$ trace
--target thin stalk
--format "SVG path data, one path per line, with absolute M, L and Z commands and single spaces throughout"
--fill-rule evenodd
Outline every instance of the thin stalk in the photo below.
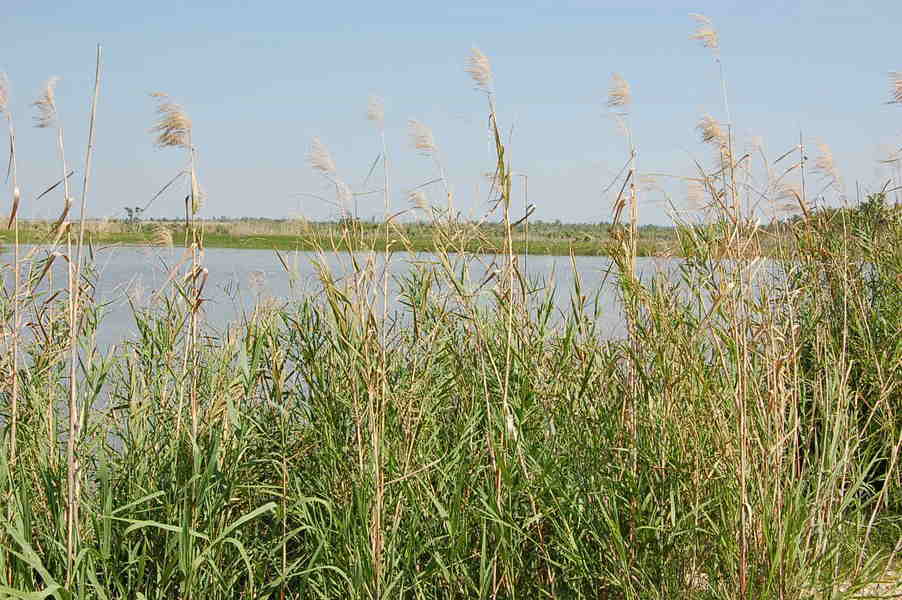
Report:
M 76 453 L 76 443 L 79 427 L 79 417 L 76 399 L 77 395 L 77 382 L 70 374 L 68 407 L 67 470 L 67 587 L 71 584 L 75 552 L 75 531 L 77 519 L 77 505 L 78 495 L 76 485 L 78 466 L 78 461 Z M 72 331 L 75 326 L 77 295 L 77 283 L 71 259 L 71 235 L 67 226 L 67 271 L 69 282 L 68 315 L 70 331 L 70 345 L 74 343 Z M 65 204 L 71 203 L 67 173 L 68 169 L 65 157 L 63 129 L 57 125 L 59 155 L 62 164 Z
M 95 83 L 91 107 L 89 129 L 82 189 L 79 225 L 79 232 L 74 265 L 70 262 L 71 283 L 70 290 L 70 312 L 69 335 L 70 356 L 69 373 L 69 428 L 68 453 L 70 466 L 69 485 L 70 518 L 67 527 L 67 547 L 69 555 L 69 567 L 71 571 L 75 541 L 74 539 L 80 490 L 78 478 L 78 462 L 76 447 L 80 433 L 80 424 L 77 402 L 77 378 L 80 290 L 80 281 L 83 250 L 87 195 L 89 190 L 91 168 L 94 146 L 97 102 L 99 96 L 102 50 L 98 44 L 96 53 Z M 65 168 L 62 176 L 68 181 Z M 62 147 L 62 132 L 60 128 L 60 143 Z M 71 584 L 71 572 L 66 577 Z
M 9 165 L 13 194 L 12 216 L 14 235 L 14 256 L 13 327 L 11 343 L 12 347 L 11 399 L 10 448 L 9 452 L 11 469 L 15 466 L 17 452 L 18 398 L 19 393 L 18 370 L 18 356 L 19 348 L 18 341 L 21 319 L 19 303 L 21 268 L 18 209 L 19 211 L 20 194 L 17 177 L 17 159 L 15 149 L 15 132 L 11 114 L 6 111 L 9 133 L 10 154 Z

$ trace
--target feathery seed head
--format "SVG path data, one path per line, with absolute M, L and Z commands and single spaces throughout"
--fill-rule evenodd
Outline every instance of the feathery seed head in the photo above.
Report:
M 0 116 L 6 113 L 8 105 L 9 94 L 8 87 L 9 89 L 7 77 L 5 73 L 0 72 Z
M 412 146 L 426 155 L 430 155 L 436 151 L 437 147 L 431 130 L 424 124 L 414 119 L 408 121 Z
M 613 73 L 609 93 L 607 104 L 610 108 L 619 107 L 626 107 L 631 101 L 631 88 L 628 82 L 622 76 L 617 73 Z
M 834 157 L 831 148 L 825 143 L 819 143 L 818 148 L 820 153 L 815 160 L 813 171 L 820 174 L 826 179 L 830 180 L 830 185 L 835 187 L 839 191 L 841 191 L 842 185 L 842 180 L 835 164 Z
M 703 143 L 710 143 L 724 149 L 727 145 L 727 138 L 718 121 L 709 115 L 703 115 L 700 120 L 696 128 L 699 132 Z
M 313 169 L 320 171 L 325 174 L 334 175 L 337 171 L 336 166 L 329 151 L 319 138 L 315 137 L 312 141 L 310 150 L 307 156 L 307 159 Z
M 150 132 L 156 135 L 155 144 L 159 147 L 176 147 L 189 148 L 192 124 L 190 119 L 179 104 L 172 102 L 167 94 L 160 92 L 155 92 L 150 94 L 158 103 L 157 110 L 158 120 Z
M 367 111 L 367 118 L 381 126 L 384 121 L 384 104 L 382 99 L 377 96 L 370 96 Z
M 890 92 L 891 98 L 890 103 L 902 103 L 902 71 L 894 71 L 889 74 L 890 82 Z
M 492 88 L 493 75 L 490 62 L 484 53 L 478 48 L 473 45 L 470 55 L 467 60 L 466 70 L 470 75 L 476 84 L 477 88 L 489 93 Z
M 714 28 L 711 19 L 703 15 L 694 13 L 689 16 L 696 21 L 696 30 L 689 38 L 700 41 L 703 46 L 715 50 L 719 50 L 719 45 L 718 34 Z
M 33 104 L 39 113 L 34 117 L 36 127 L 41 128 L 45 128 L 53 126 L 56 121 L 57 111 L 55 103 L 55 88 L 60 78 L 55 76 L 47 80 L 39 98 Z

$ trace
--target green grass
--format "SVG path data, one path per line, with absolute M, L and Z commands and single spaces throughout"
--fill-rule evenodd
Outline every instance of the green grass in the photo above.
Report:
M 437 254 L 433 265 L 414 266 L 401 282 L 404 326 L 382 323 L 363 300 L 379 290 L 380 281 L 359 270 L 360 289 L 322 273 L 325 296 L 289 306 L 262 305 L 227 332 L 206 331 L 192 372 L 182 363 L 189 311 L 175 290 L 148 309 L 134 310 L 136 336 L 104 354 L 90 353 L 96 307 L 85 306 L 79 402 L 83 409 L 77 561 L 68 569 L 64 542 L 65 472 L 64 447 L 64 307 L 35 316 L 47 335 L 23 346 L 30 367 L 19 372 L 23 400 L 16 463 L 0 453 L 0 489 L 8 516 L 0 542 L 1 598 L 37 591 L 57 597 L 150 598 L 353 597 L 581 597 L 734 598 L 738 584 L 740 499 L 747 503 L 747 574 L 750 597 L 799 598 L 814 590 L 835 594 L 873 579 L 901 532 L 899 470 L 888 466 L 898 456 L 902 304 L 902 223 L 843 215 L 819 215 L 805 222 L 783 268 L 757 295 L 729 285 L 746 278 L 750 263 L 728 266 L 716 256 L 725 229 L 705 226 L 680 228 L 683 247 L 693 251 L 681 275 L 688 296 L 671 281 L 620 279 L 625 309 L 634 316 L 633 339 L 602 341 L 592 319 L 575 310 L 555 325 L 548 296 L 500 286 L 494 304 L 476 304 L 461 268 L 470 258 Z M 192 438 L 188 394 L 193 380 L 198 384 L 198 435 Z M 747 454 L 744 494 L 740 486 L 742 448 Z M 58 303 L 35 292 L 37 305 Z M 833 234 L 843 218 L 847 236 Z M 721 299 L 707 310 L 701 298 Z
M 145 224 L 87 224 L 89 244 L 104 244 L 191 239 L 194 244 L 345 252 L 345 271 L 332 272 L 317 262 L 319 292 L 290 303 L 265 298 L 221 332 L 202 321 L 208 273 L 197 250 L 175 267 L 148 305 L 132 305 L 134 328 L 110 348 L 97 348 L 95 335 L 107 308 L 94 299 L 95 277 L 63 209 L 51 248 L 4 255 L 4 267 L 25 275 L 0 295 L 0 376 L 0 600 L 318 598 L 772 599 L 851 598 L 885 575 L 902 547 L 902 215 L 881 192 L 842 210 L 815 210 L 801 187 L 791 207 L 799 216 L 758 225 L 763 204 L 785 215 L 788 177 L 805 182 L 805 149 L 789 169 L 766 157 L 732 156 L 734 129 L 705 118 L 716 172 L 697 164 L 703 219 L 666 230 L 638 227 L 636 215 L 648 182 L 639 179 L 628 111 L 630 87 L 621 78 L 608 105 L 629 136 L 631 155 L 611 203 L 628 227 L 530 224 L 530 252 L 609 253 L 618 305 L 600 305 L 575 278 L 572 289 L 546 289 L 527 279 L 514 256 L 524 242 L 511 209 L 511 167 L 498 120 L 488 60 L 475 49 L 468 66 L 487 103 L 496 152 L 494 224 L 475 226 L 427 205 L 429 224 L 200 223 L 195 217 L 200 198 L 189 118 L 163 95 L 154 134 L 158 145 L 184 150 L 187 168 L 170 181 L 189 180 L 189 223 L 162 232 Z M 672 274 L 639 279 L 635 258 L 645 252 L 682 256 Z M 383 269 L 367 250 L 430 250 L 403 269 Z M 335 188 L 338 205 L 348 199 L 327 151 L 317 139 L 312 165 Z M 431 136 L 419 124 L 416 143 L 449 191 Z M 14 221 L 23 242 L 48 241 L 50 224 Z M 480 251 L 503 254 L 487 280 L 470 279 Z M 610 337 L 596 311 L 616 311 L 627 324 L 624 339 Z M 712 25 L 702 17 L 697 38 L 714 47 Z M 50 260 L 77 267 L 52 282 Z M 372 171 L 390 180 L 385 150 Z

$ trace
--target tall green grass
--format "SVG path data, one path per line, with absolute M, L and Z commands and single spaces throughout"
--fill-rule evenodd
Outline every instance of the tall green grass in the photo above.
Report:
M 63 253 L 23 261 L 24 281 L 4 291 L 3 322 L 27 310 L 29 334 L 17 323 L 3 332 L 18 354 L 3 354 L 4 404 L 17 392 L 15 441 L 4 411 L 0 482 L 5 520 L 0 531 L 0 598 L 767 598 L 850 597 L 885 575 L 902 538 L 899 450 L 902 442 L 902 221 L 879 193 L 861 207 L 814 211 L 800 195 L 801 213 L 781 234 L 776 259 L 764 261 L 761 249 L 773 243 L 772 232 L 759 226 L 736 171 L 730 133 L 718 145 L 718 172 L 699 175 L 713 205 L 706 221 L 677 224 L 683 259 L 672 273 L 641 276 L 635 269 L 636 227 L 615 227 L 611 245 L 621 305 L 596 309 L 577 278 L 573 290 L 548 290 L 528 278 L 513 251 L 512 171 L 495 108 L 490 72 L 471 73 L 486 97 L 497 154 L 494 183 L 508 252 L 484 281 L 464 251 L 477 230 L 455 219 L 452 206 L 432 209 L 435 253 L 429 261 L 412 263 L 397 283 L 400 311 L 386 315 L 388 254 L 356 251 L 364 230 L 351 220 L 327 248 L 347 256 L 347 272 L 318 269 L 322 292 L 290 305 L 266 300 L 222 332 L 203 324 L 203 225 L 186 202 L 189 249 L 149 307 L 133 306 L 134 333 L 109 350 L 94 343 L 104 308 L 92 300 L 93 275 L 87 260 L 75 294 L 41 284 Z M 596 310 L 622 310 L 629 324 L 627 339 L 612 339 L 599 329 Z M 390 217 L 381 225 L 386 247 L 404 250 L 409 242 Z M 189 200 L 199 196 L 190 133 L 184 143 Z M 571 297 L 570 310 L 558 311 L 554 293 Z M 488 69 L 484 55 L 474 53 L 470 69 Z M 74 411 L 77 426 L 63 426 Z M 74 390 L 76 411 L 66 410 Z

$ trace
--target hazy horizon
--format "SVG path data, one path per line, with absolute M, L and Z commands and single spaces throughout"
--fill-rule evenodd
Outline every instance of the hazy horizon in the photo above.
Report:
M 150 132 L 155 114 L 150 92 L 164 91 L 183 106 L 193 121 L 201 183 L 208 197 L 202 216 L 334 219 L 335 209 L 305 194 L 329 194 L 325 181 L 312 172 L 305 158 L 312 138 L 319 137 L 333 154 L 340 176 L 358 191 L 381 149 L 378 131 L 365 117 L 370 94 L 384 98 L 393 208 L 407 207 L 407 191 L 434 177 L 434 165 L 410 146 L 407 119 L 416 118 L 432 128 L 458 209 L 469 219 L 487 210 L 487 187 L 482 174 L 495 164 L 485 129 L 486 103 L 463 68 L 473 44 L 492 60 L 500 124 L 509 135 L 513 171 L 529 176 L 529 202 L 536 205 L 535 220 L 594 223 L 611 219 L 610 197 L 601 194 L 627 158 L 626 143 L 604 106 L 612 72 L 621 73 L 631 84 L 633 100 L 630 116 L 641 172 L 691 176 L 696 159 L 709 164 L 711 151 L 700 143 L 695 127 L 702 113 L 725 121 L 717 67 L 710 51 L 689 38 L 695 26 L 688 13 L 706 13 L 719 32 L 734 127 L 739 141 L 760 135 L 771 159 L 794 147 L 802 133 L 811 159 L 819 142 L 829 143 L 851 197 L 858 182 L 868 190 L 881 186 L 889 175 L 876 159 L 902 144 L 902 107 L 889 105 L 887 72 L 902 69 L 896 34 L 902 22 L 902 2 L 694 3 L 541 3 L 527 9 L 518 4 L 461 2 L 441 7 L 411 3 L 306 6 L 284 2 L 193 2 L 190 6 L 132 5 L 103 1 L 17 4 L 8 8 L 0 49 L 0 70 L 9 76 L 24 218 L 55 218 L 62 203 L 58 190 L 37 202 L 32 199 L 60 176 L 53 132 L 32 128 L 33 102 L 48 76 L 60 76 L 57 99 L 69 162 L 80 185 L 96 44 L 104 46 L 104 64 L 89 217 L 123 217 L 123 206 L 143 206 L 182 166 L 179 151 L 155 148 Z M 661 191 L 644 194 L 639 218 L 642 224 L 669 224 Z M 162 195 L 147 212 L 146 217 L 178 217 L 183 193 Z M 360 197 L 360 218 L 382 215 L 381 194 Z M 676 205 L 683 203 L 681 185 L 664 185 Z M 431 188 L 430 199 L 438 206 L 445 202 L 440 188 Z M 519 178 L 515 180 L 515 202 L 522 202 Z M 8 212 L 8 191 L 0 212 Z

